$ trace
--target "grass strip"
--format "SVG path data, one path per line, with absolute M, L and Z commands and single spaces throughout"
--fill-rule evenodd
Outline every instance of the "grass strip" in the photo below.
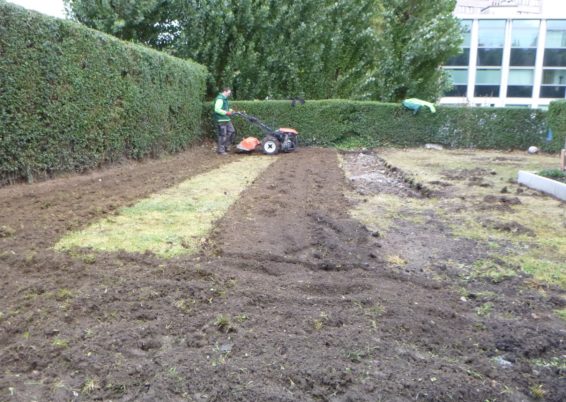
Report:
M 215 221 L 222 217 L 228 209 L 238 198 L 241 192 L 257 178 L 277 158 L 266 156 L 246 157 L 190 179 L 176 186 L 142 200 L 130 207 L 121 209 L 117 215 L 105 218 L 80 231 L 71 233 L 56 244 L 55 250 L 69 250 L 75 248 L 90 248 L 102 251 L 116 251 L 141 252 L 150 251 L 165 258 L 197 252 L 204 238 L 212 229 Z

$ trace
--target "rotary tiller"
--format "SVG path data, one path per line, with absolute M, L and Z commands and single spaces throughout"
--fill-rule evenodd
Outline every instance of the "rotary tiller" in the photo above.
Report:
M 250 123 L 259 127 L 263 133 L 263 137 L 261 141 L 257 138 L 253 137 L 249 137 L 245 138 L 237 145 L 237 149 L 244 152 L 260 151 L 268 155 L 274 155 L 280 152 L 290 152 L 295 150 L 297 146 L 297 139 L 298 133 L 295 129 L 289 128 L 279 128 L 275 130 L 270 127 L 254 116 L 252 116 L 242 112 L 233 112 L 234 116 L 242 117 Z

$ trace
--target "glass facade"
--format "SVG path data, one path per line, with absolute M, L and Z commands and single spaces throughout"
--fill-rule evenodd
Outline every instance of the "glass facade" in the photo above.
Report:
M 547 23 L 546 48 L 566 48 L 566 20 L 548 20 Z
M 478 44 L 477 63 L 478 66 L 502 66 L 503 52 L 505 41 L 505 34 L 506 20 L 480 20 L 479 23 Z
M 511 52 L 510 57 L 510 66 L 528 66 L 535 67 L 538 42 L 540 20 L 515 20 L 512 24 Z
M 444 68 L 453 85 L 451 89 L 445 93 L 447 103 L 465 103 L 502 106 L 529 104 L 533 107 L 545 107 L 551 99 L 566 99 L 566 19 L 530 18 L 513 17 L 503 18 L 497 16 L 493 18 L 481 17 L 461 20 L 462 29 L 464 40 L 460 54 L 449 59 Z
M 479 48 L 503 48 L 505 43 L 505 32 L 506 20 L 479 20 L 478 45 Z
M 507 91 L 507 97 L 520 97 L 529 98 L 533 96 L 534 74 L 534 69 L 511 69 L 509 73 Z
M 547 20 L 546 42 L 545 45 L 542 78 L 540 93 L 541 98 L 566 98 L 566 20 Z
M 445 96 L 465 97 L 467 93 L 468 72 L 470 59 L 471 36 L 472 24 L 472 20 L 461 20 L 460 22 L 462 30 L 463 41 L 461 53 L 451 58 L 446 64 L 445 70 L 452 82 L 452 88 L 445 93 Z
M 478 69 L 476 73 L 476 83 L 474 92 L 474 96 L 479 97 L 498 97 L 500 92 L 501 73 L 501 69 Z
M 544 98 L 566 98 L 566 69 L 543 69 L 543 74 L 540 97 Z
M 511 48 L 537 48 L 538 44 L 538 38 L 540 22 L 539 20 L 512 20 L 512 29 Z
M 501 68 L 503 61 L 503 55 L 505 40 L 506 20 L 479 20 L 478 38 L 477 61 L 476 81 L 474 91 L 474 97 L 498 97 L 500 93 L 501 73 Z
M 471 36 L 472 20 L 461 20 L 460 22 L 462 30 L 463 42 L 461 52 L 459 55 L 453 57 L 447 61 L 446 66 L 469 66 L 469 60 L 471 41 Z
M 445 96 L 452 96 L 465 97 L 467 93 L 468 71 L 467 69 L 445 69 L 451 80 L 452 84 L 452 89 L 447 92 Z

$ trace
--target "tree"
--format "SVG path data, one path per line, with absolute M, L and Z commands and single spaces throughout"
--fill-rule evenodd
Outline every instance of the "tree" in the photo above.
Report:
M 375 33 L 364 24 L 378 9 L 378 0 L 303 0 L 299 2 L 288 0 L 97 0 L 66 0 L 72 16 L 84 24 L 127 40 L 134 40 L 184 58 L 190 58 L 206 66 L 210 74 L 209 96 L 222 84 L 233 85 L 235 96 L 240 99 L 263 98 L 283 98 L 299 95 L 311 98 L 354 97 L 361 76 L 365 75 L 374 59 L 371 54 L 375 45 Z
M 390 0 L 385 3 L 382 24 L 378 27 L 379 49 L 377 67 L 370 75 L 368 90 L 371 98 L 394 102 L 411 97 L 415 97 L 435 101 L 448 85 L 446 77 L 440 66 L 451 57 L 459 52 L 462 39 L 459 21 L 452 15 L 455 5 L 455 0 L 439 0 L 431 2 L 416 0 Z
M 190 58 L 206 66 L 210 74 L 208 92 L 211 97 L 221 85 L 232 85 L 236 99 L 286 98 L 299 95 L 313 99 L 336 98 L 371 99 L 394 101 L 410 96 L 433 99 L 440 94 L 440 89 L 446 81 L 439 66 L 459 49 L 459 24 L 451 14 L 455 0 L 440 0 L 433 2 L 408 0 L 192 0 L 65 0 L 74 18 L 87 25 L 127 40 L 134 40 L 183 58 Z
M 198 1 L 185 1 L 180 23 L 180 35 L 174 46 L 176 55 L 191 58 L 206 65 L 213 78 L 212 87 L 218 87 L 224 83 L 232 84 L 235 96 L 242 99 L 261 98 L 284 98 L 290 96 L 301 95 L 311 98 L 350 97 L 357 77 L 354 71 L 363 71 L 362 65 L 372 63 L 371 51 L 375 34 L 362 23 L 374 11 L 376 0 L 363 0 L 355 2 L 344 0 L 333 1 L 327 0 L 280 1 L 272 0 L 220 0 Z
M 178 9 L 176 0 L 64 0 L 67 11 L 71 17 L 90 27 L 113 35 L 124 40 L 140 42 L 152 47 L 160 49 L 167 47 L 176 33 L 175 21 Z

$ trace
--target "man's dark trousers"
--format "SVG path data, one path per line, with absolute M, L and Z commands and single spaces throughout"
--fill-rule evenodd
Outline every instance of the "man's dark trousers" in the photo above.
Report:
M 221 154 L 227 152 L 234 138 L 235 130 L 231 122 L 222 122 L 217 124 L 218 138 L 218 142 L 217 153 Z

